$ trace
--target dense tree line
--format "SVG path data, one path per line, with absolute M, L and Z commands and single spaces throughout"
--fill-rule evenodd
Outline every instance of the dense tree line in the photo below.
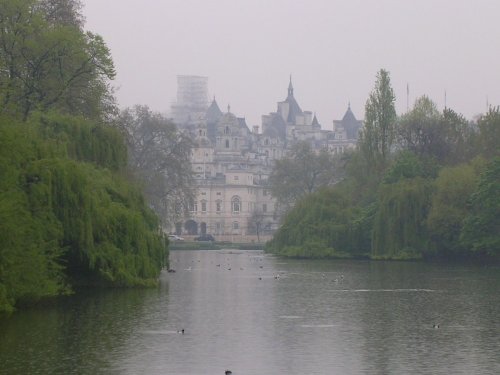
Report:
M 162 233 L 158 217 L 144 199 L 139 185 L 130 179 L 126 136 L 117 125 L 117 113 L 110 82 L 114 75 L 113 61 L 102 37 L 83 30 L 83 17 L 78 13 L 82 3 L 76 0 L 0 0 L 0 311 L 11 311 L 21 305 L 35 302 L 41 298 L 70 293 L 78 285 L 98 285 L 121 286 L 154 285 L 168 257 L 168 241 Z
M 500 260 L 500 135 L 500 108 L 491 108 L 475 121 L 469 121 L 449 108 L 440 112 L 432 101 L 425 96 L 417 99 L 413 108 L 399 117 L 395 115 L 393 94 L 388 73 L 382 69 L 377 76 L 375 87 L 366 104 L 365 124 L 356 150 L 346 156 L 344 177 L 341 182 L 305 196 L 287 214 L 281 228 L 267 246 L 268 251 L 288 256 L 309 257 L 362 257 L 376 259 L 488 259 Z

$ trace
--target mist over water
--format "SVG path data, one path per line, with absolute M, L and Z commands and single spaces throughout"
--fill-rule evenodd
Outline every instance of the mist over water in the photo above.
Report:
M 498 268 L 446 266 L 401 262 L 317 261 L 285 260 L 254 251 L 171 251 L 171 266 L 177 272 L 163 275 L 159 289 L 88 291 L 56 303 L 21 312 L 0 321 L 0 374 L 45 374 L 49 373 L 80 374 L 223 374 L 227 368 L 235 374 L 386 374 L 390 373 L 467 374 L 500 373 L 499 351 L 500 275 Z

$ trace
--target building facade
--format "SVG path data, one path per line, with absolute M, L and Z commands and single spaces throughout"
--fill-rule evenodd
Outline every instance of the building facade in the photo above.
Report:
M 315 150 L 327 149 L 334 153 L 341 153 L 355 146 L 358 132 L 363 122 L 356 120 L 349 106 L 342 120 L 334 122 L 333 131 L 323 130 L 315 115 L 309 111 L 303 111 L 295 98 L 292 82 L 290 77 L 286 100 L 277 103 L 277 111 L 262 116 L 261 134 L 255 126 L 252 131 L 248 127 L 244 118 L 240 118 L 231 113 L 229 106 L 227 112 L 222 112 L 214 98 L 210 105 L 202 112 L 202 100 L 189 103 L 184 83 L 178 87 L 178 101 L 172 108 L 173 117 L 180 129 L 190 133 L 196 144 L 192 152 L 192 165 L 197 188 L 197 196 L 190 206 L 190 215 L 183 222 L 176 225 L 175 232 L 187 237 L 202 234 L 211 234 L 219 241 L 242 242 L 263 242 L 271 239 L 274 232 L 278 229 L 280 221 L 270 189 L 268 179 L 275 161 L 285 157 L 291 146 L 298 141 L 309 141 Z M 196 108 L 195 112 L 189 113 L 188 108 Z M 186 78 L 185 77 L 177 83 L 185 82 Z M 179 102 L 184 105 L 179 108 Z

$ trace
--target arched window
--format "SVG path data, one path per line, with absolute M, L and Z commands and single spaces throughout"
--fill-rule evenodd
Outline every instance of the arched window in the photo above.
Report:
M 217 200 L 216 203 L 216 212 L 221 212 L 222 207 L 222 203 L 221 200 Z
M 241 211 L 241 201 L 239 197 L 236 196 L 232 198 L 231 202 L 232 212 L 235 213 L 240 213 Z

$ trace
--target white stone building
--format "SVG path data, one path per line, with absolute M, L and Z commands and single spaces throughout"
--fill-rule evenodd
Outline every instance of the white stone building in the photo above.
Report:
M 294 96 L 293 86 L 290 78 L 286 100 L 277 103 L 277 111 L 262 116 L 262 133 L 258 133 L 255 126 L 253 131 L 249 130 L 244 118 L 238 118 L 228 109 L 226 113 L 222 112 L 214 98 L 204 113 L 196 112 L 196 115 L 185 113 L 181 116 L 174 116 L 179 127 L 191 133 L 196 143 L 192 153 L 192 163 L 197 189 L 197 196 L 190 206 L 190 215 L 184 222 L 176 224 L 175 233 L 188 237 L 207 233 L 211 234 L 219 241 L 242 242 L 263 242 L 269 240 L 278 227 L 280 220 L 275 209 L 275 202 L 270 193 L 268 180 L 274 161 L 283 158 L 290 147 L 297 141 L 310 141 L 315 149 L 326 148 L 334 153 L 339 153 L 355 146 L 358 131 L 362 123 L 355 118 L 349 106 L 343 119 L 334 123 L 334 131 L 322 130 L 316 117 L 311 111 L 302 111 Z M 179 106 L 172 106 L 173 113 L 179 113 Z M 186 87 L 180 87 L 181 92 Z

